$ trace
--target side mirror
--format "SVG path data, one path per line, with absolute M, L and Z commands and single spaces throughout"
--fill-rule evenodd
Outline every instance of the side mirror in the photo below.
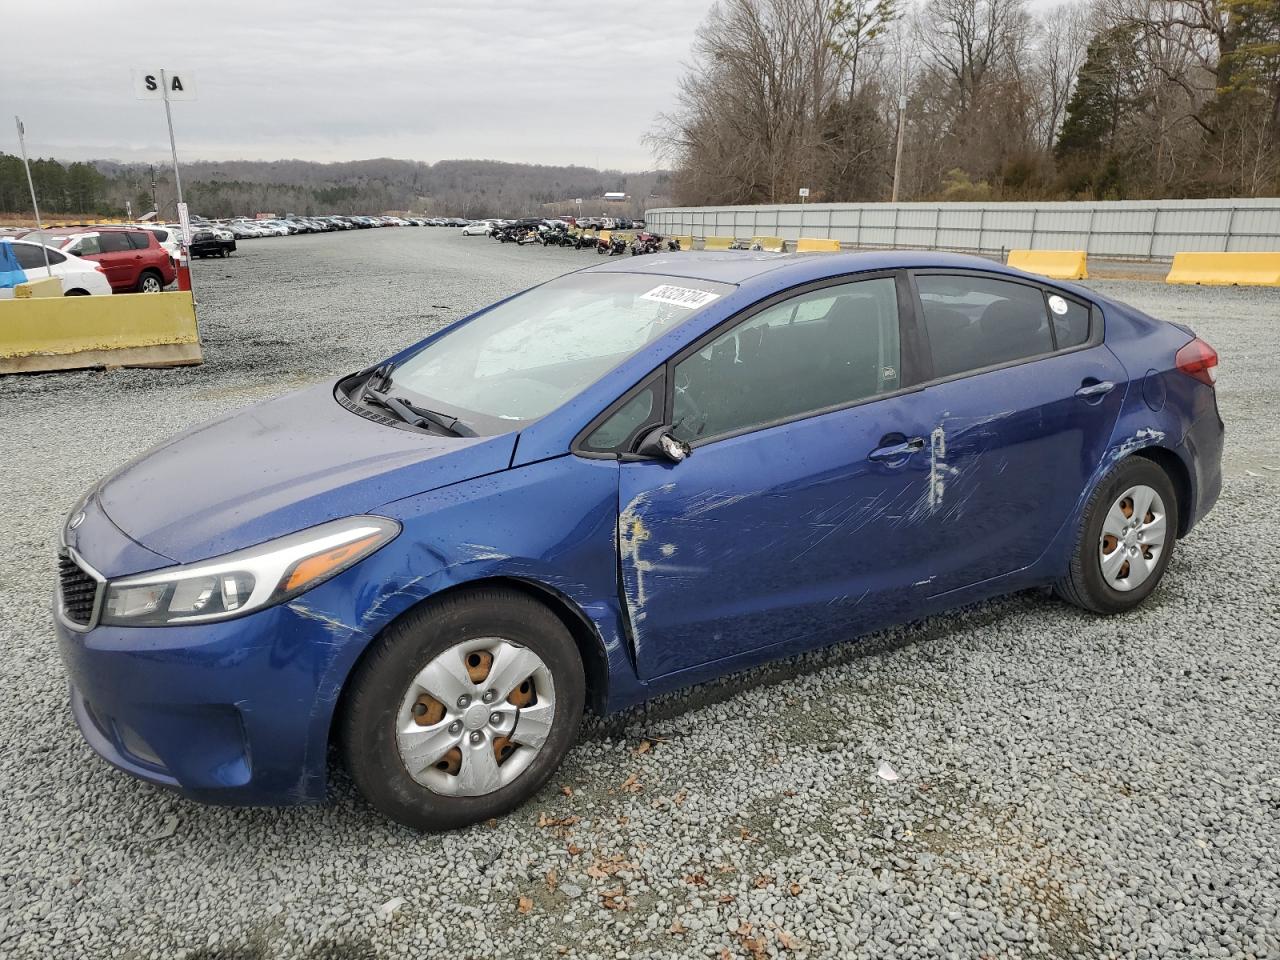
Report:
M 675 438 L 671 432 L 673 428 L 669 424 L 652 429 L 641 441 L 636 450 L 638 456 L 653 459 L 665 459 L 672 463 L 679 463 L 691 455 L 690 445 Z

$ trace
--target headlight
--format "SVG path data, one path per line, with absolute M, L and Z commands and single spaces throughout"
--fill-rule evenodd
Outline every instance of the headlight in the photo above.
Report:
M 382 517 L 358 516 L 319 525 L 260 545 L 208 560 L 108 582 L 100 622 L 104 624 L 139 626 L 203 622 L 228 619 L 286 601 L 339 574 L 392 540 L 401 530 L 399 523 Z

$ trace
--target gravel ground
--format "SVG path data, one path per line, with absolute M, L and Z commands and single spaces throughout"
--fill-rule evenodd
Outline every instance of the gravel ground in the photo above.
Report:
M 72 373 L 0 379 L 0 524 L 11 546 L 0 560 L 0 799 L 0 956 L 265 959 L 270 958 L 461 957 L 1280 957 L 1280 627 L 1280 462 L 1275 291 L 1182 289 L 1104 280 L 1097 287 L 1166 317 L 1190 322 L 1225 354 L 1219 400 L 1229 428 L 1225 490 L 1216 511 L 1179 547 L 1163 585 L 1139 612 L 1117 619 L 1096 619 L 1038 594 L 1021 594 L 702 686 L 606 721 L 591 720 L 560 774 L 539 797 L 501 822 L 443 836 L 417 835 L 371 814 L 339 772 L 329 806 L 280 810 L 205 809 L 112 771 L 82 743 L 71 720 L 47 611 L 57 527 L 76 495 L 142 447 L 198 420 L 376 358 L 490 299 L 588 262 L 593 254 L 507 246 L 442 230 L 397 230 L 245 242 L 239 256 L 195 265 L 207 364 L 182 370 Z M 884 762 L 900 779 L 876 776 Z

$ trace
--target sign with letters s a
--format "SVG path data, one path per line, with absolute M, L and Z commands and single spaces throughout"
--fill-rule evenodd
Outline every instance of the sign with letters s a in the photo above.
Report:
M 157 100 L 164 99 L 166 95 L 169 100 L 196 100 L 196 91 L 195 76 L 189 71 L 184 69 L 154 68 L 137 68 L 133 72 L 135 95 L 138 99 L 148 100 L 153 99 Z

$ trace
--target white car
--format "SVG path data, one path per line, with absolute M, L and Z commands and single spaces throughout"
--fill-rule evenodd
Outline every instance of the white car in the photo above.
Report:
M 461 228 L 461 233 L 464 236 L 481 235 L 487 235 L 491 232 L 493 225 L 487 221 L 477 221 L 466 225 Z
M 56 249 L 52 247 L 42 248 L 41 244 L 29 241 L 0 238 L 0 243 L 11 244 L 17 261 L 29 280 L 38 280 L 52 275 L 61 279 L 64 295 L 110 295 L 112 291 L 109 281 L 99 264 Z M 0 298 L 13 298 L 13 289 L 0 289 Z M 47 249 L 49 268 L 45 268 L 45 255 Z
M 147 225 L 140 228 L 155 235 L 159 243 L 175 261 L 180 257 L 180 227 L 168 225 Z

